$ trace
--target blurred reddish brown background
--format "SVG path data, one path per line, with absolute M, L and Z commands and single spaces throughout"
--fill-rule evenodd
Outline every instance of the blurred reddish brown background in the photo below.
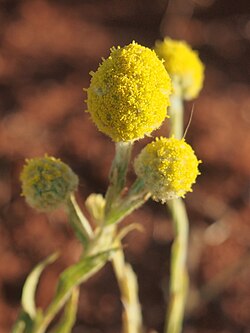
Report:
M 0 333 L 8 333 L 18 313 L 22 286 L 29 272 L 35 264 L 57 249 L 62 251 L 61 259 L 45 271 L 37 295 L 38 305 L 44 307 L 49 303 L 59 272 L 78 258 L 80 247 L 67 224 L 64 212 L 59 211 L 47 216 L 37 213 L 27 206 L 20 194 L 19 174 L 26 157 L 40 156 L 46 153 L 54 155 L 67 162 L 80 177 L 78 199 L 82 207 L 85 199 L 92 192 L 105 193 L 109 168 L 114 152 L 114 144 L 96 129 L 85 110 L 83 87 L 88 87 L 90 78 L 89 72 L 96 69 L 102 57 L 106 57 L 112 45 L 124 45 L 134 40 L 146 46 L 152 47 L 155 40 L 168 35 L 174 38 L 187 40 L 199 53 L 206 66 L 206 76 L 205 87 L 194 105 L 194 116 L 186 140 L 192 144 L 202 162 L 200 176 L 194 190 L 186 199 L 191 227 L 189 261 L 191 288 L 183 333 L 250 333 L 250 270 L 249 266 L 250 230 L 249 184 L 250 168 L 250 137 L 249 50 L 250 29 L 249 0 L 175 0 L 169 2 L 162 0 L 94 0 L 84 1 L 0 0 L 0 206 Z M 126 239 L 126 256 L 138 275 L 143 314 L 148 332 L 153 330 L 162 331 L 167 298 L 170 247 L 173 235 L 169 218 L 164 207 L 150 201 L 146 206 L 127 219 L 127 223 L 134 221 L 141 222 L 145 229 L 144 233 L 133 232 Z M 82 287 L 77 323 L 73 332 L 102 332 L 117 333 L 121 331 L 121 307 L 118 290 L 111 267 L 107 265 L 104 269 Z M 188 120 L 193 103 L 188 103 L 186 121 Z M 145 140 L 136 144 L 135 153 L 145 144 Z M 168 129 L 166 124 L 155 134 L 163 134 Z M 133 178 L 132 169 L 129 176 Z

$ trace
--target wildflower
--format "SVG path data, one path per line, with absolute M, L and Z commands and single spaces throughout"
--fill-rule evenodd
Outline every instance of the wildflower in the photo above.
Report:
M 197 52 L 193 51 L 189 45 L 186 42 L 173 40 L 169 38 L 165 38 L 164 41 L 156 41 L 155 47 L 155 51 L 159 58 L 164 60 L 164 64 L 166 69 L 171 77 L 173 81 L 174 87 L 176 89 L 180 88 L 182 97 L 187 100 L 190 100 L 197 97 L 203 85 L 204 75 L 204 66 L 199 57 Z
M 135 171 L 138 177 L 142 179 L 148 191 L 151 192 L 154 200 L 159 201 L 166 202 L 167 200 L 179 197 L 184 197 L 187 191 L 192 191 L 191 187 L 199 173 L 198 166 L 200 162 L 197 158 L 191 146 L 186 143 L 184 139 L 179 140 L 173 137 L 169 138 L 159 137 L 153 142 L 147 145 L 141 152 L 135 161 Z
M 115 142 L 136 140 L 150 134 L 154 130 L 158 128 L 166 117 L 166 109 L 169 104 L 169 96 L 171 92 L 171 83 L 170 78 L 165 69 L 163 64 L 153 51 L 134 42 L 124 47 L 112 48 L 110 56 L 100 65 L 96 72 L 91 72 L 92 77 L 90 86 L 87 90 L 88 97 L 87 98 L 88 111 L 99 130 L 111 137 Z
M 52 157 L 46 156 L 41 158 L 36 158 L 28 160 L 21 173 L 20 179 L 22 183 L 22 195 L 24 195 L 28 204 L 37 210 L 46 212 L 55 209 L 63 203 L 68 198 L 70 194 L 76 190 L 78 183 L 78 178 L 68 166 L 59 159 Z

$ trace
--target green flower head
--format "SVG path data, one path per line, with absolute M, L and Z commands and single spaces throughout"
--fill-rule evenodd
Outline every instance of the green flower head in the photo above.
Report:
M 28 204 L 37 210 L 47 212 L 55 209 L 65 202 L 69 195 L 77 189 L 78 183 L 78 178 L 68 166 L 59 159 L 53 157 L 45 156 L 45 157 L 26 160 L 26 164 L 22 170 L 20 178 L 22 185 L 22 192 Z
M 161 125 L 166 116 L 166 110 L 169 103 L 169 96 L 172 90 L 170 78 L 164 67 L 163 63 L 159 60 L 154 51 L 153 51 L 134 42 L 124 47 L 112 48 L 110 56 L 100 65 L 96 72 L 91 72 L 92 77 L 90 86 L 87 90 L 87 101 L 88 111 L 99 130 L 111 137 L 115 142 L 136 140 L 142 138 L 150 133 Z
M 203 85 L 204 77 L 204 66 L 200 59 L 198 55 L 186 42 L 173 40 L 169 38 L 165 38 L 164 41 L 156 41 L 155 47 L 155 51 L 159 58 L 163 60 L 165 67 L 172 79 L 174 84 L 174 88 L 180 89 L 182 95 L 184 99 L 189 100 L 193 99 L 197 97 Z
M 149 144 L 144 148 L 136 159 L 134 165 L 137 176 L 143 180 L 148 191 L 151 192 L 154 200 L 159 201 L 166 202 L 167 200 L 179 197 L 184 197 L 187 191 L 192 191 L 191 187 L 199 173 L 198 166 L 200 162 L 197 158 L 191 146 L 186 143 L 184 139 L 179 140 L 173 137 L 169 138 L 159 137 L 153 142 Z

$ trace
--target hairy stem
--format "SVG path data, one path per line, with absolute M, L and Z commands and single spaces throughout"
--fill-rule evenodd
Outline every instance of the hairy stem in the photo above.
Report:
M 106 202 L 104 222 L 107 228 L 112 228 L 116 235 L 117 228 L 116 224 L 136 208 L 145 202 L 144 198 L 145 194 L 143 188 L 143 184 L 136 182 L 127 195 L 122 198 L 121 195 L 125 187 L 127 171 L 131 155 L 132 143 L 120 143 L 116 143 L 116 154 L 111 167 L 110 174 L 110 184 L 106 196 Z M 124 254 L 120 240 L 116 239 L 115 243 L 119 248 L 120 250 L 114 253 L 111 260 L 120 291 L 123 304 L 123 333 L 142 333 L 142 320 L 141 309 L 138 297 L 138 288 L 137 279 L 131 267 L 125 261 Z
M 112 210 L 106 216 L 105 221 L 105 225 L 117 224 L 119 222 L 125 217 L 141 206 L 148 200 L 151 195 L 151 194 L 147 192 L 144 186 L 144 182 L 140 179 L 137 179 L 131 187 L 129 191 L 126 196 L 117 200 L 116 201 L 112 206 Z
M 138 283 L 136 275 L 133 270 L 131 266 L 127 263 L 125 261 L 124 253 L 122 249 L 114 253 L 112 258 L 112 262 L 114 270 L 117 280 L 121 294 L 121 299 L 124 307 L 123 312 L 123 333 L 142 333 L 142 321 L 141 308 L 138 297 Z M 117 244 L 121 249 L 121 244 L 119 240 L 117 240 Z
M 186 301 L 187 292 L 188 288 L 188 275 L 186 266 L 186 262 L 188 241 L 188 220 L 184 203 L 181 198 L 170 201 L 168 204 L 171 212 L 174 227 L 175 231 L 175 238 L 172 246 L 171 253 L 170 283 L 169 298 L 169 304 L 167 314 L 166 322 L 165 333 L 180 333 L 182 329 L 183 320 Z
M 175 94 L 171 95 L 171 105 L 169 109 L 170 121 L 170 136 L 174 135 L 175 138 L 180 139 L 183 137 L 183 114 L 184 112 L 183 107 L 183 103 L 181 97 L 178 95 Z
M 167 202 L 172 216 L 173 225 L 175 232 L 175 237 L 171 251 L 171 259 L 169 301 L 166 318 L 165 333 L 180 333 L 182 330 L 188 287 L 188 274 L 186 264 L 188 241 L 189 223 L 183 199 L 179 198 Z M 170 115 L 170 134 L 175 136 L 175 138 L 180 139 L 183 137 L 183 102 L 181 96 L 178 92 L 178 86 L 175 84 L 174 88 L 176 93 L 171 96 L 171 106 L 169 111 Z
M 112 163 L 109 176 L 110 184 L 106 194 L 105 216 L 109 214 L 115 201 L 117 200 L 125 186 L 127 172 L 128 166 L 130 159 L 133 142 L 117 142 L 116 145 L 116 150 L 115 157 Z

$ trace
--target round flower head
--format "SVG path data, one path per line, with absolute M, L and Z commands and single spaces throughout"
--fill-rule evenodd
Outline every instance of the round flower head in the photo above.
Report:
M 91 72 L 92 77 L 90 86 L 87 90 L 88 95 L 87 100 L 88 109 L 99 130 L 111 137 L 115 142 L 136 140 L 149 134 L 160 126 L 166 116 L 166 109 L 169 104 L 169 96 L 172 90 L 170 78 L 165 69 L 163 64 L 153 51 L 134 42 L 122 48 L 112 48 L 110 56 L 104 60 L 95 73 Z
M 143 149 L 135 161 L 135 171 L 138 177 L 143 180 L 148 191 L 151 193 L 154 200 L 159 201 L 166 202 L 167 200 L 179 197 L 184 197 L 187 191 L 192 191 L 191 187 L 199 173 L 198 166 L 200 162 L 195 155 L 195 154 L 190 145 L 187 144 L 184 139 L 179 140 L 173 137 L 169 138 L 156 138 L 156 141 L 149 144 Z
M 164 41 L 157 41 L 155 45 L 155 51 L 159 58 L 164 60 L 164 64 L 166 69 L 171 77 L 174 83 L 174 87 L 180 88 L 183 99 L 190 100 L 197 97 L 203 85 L 204 75 L 204 66 L 199 58 L 197 52 L 193 51 L 189 45 L 186 42 L 173 40 L 169 38 L 165 38 Z
M 76 190 L 78 183 L 78 178 L 68 166 L 59 159 L 52 157 L 46 156 L 42 158 L 36 158 L 28 160 L 21 173 L 20 179 L 22 183 L 22 193 L 25 197 L 28 204 L 37 210 L 47 212 L 57 208 L 59 206 L 68 198 L 70 194 Z

